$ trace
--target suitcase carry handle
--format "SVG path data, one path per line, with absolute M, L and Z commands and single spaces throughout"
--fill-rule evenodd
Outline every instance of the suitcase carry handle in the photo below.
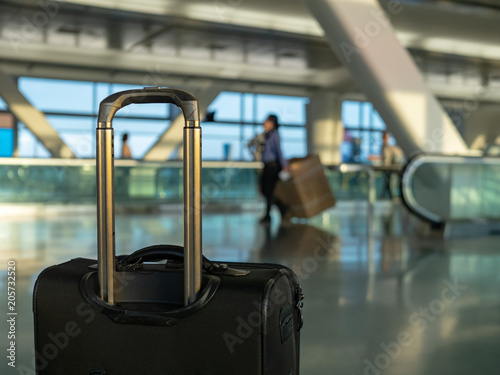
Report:
M 138 250 L 131 254 L 119 260 L 119 266 L 123 267 L 130 266 L 138 263 L 149 262 L 156 262 L 164 260 L 171 260 L 183 262 L 184 260 L 184 249 L 182 246 L 172 245 L 163 245 L 154 245 Z M 204 271 L 210 272 L 214 266 L 214 263 L 202 255 L 202 267 Z
M 194 303 L 201 288 L 202 279 L 201 222 L 201 132 L 198 100 L 195 96 L 183 90 L 163 88 L 143 88 L 145 89 L 123 91 L 109 96 L 101 102 L 98 117 L 98 124 L 96 132 L 97 147 L 96 158 L 97 196 L 98 272 L 100 292 L 100 298 L 105 302 L 113 306 L 116 302 L 114 293 L 116 265 L 115 247 L 114 198 L 114 148 L 112 120 L 118 110 L 130 104 L 151 103 L 169 103 L 177 105 L 182 111 L 185 118 L 184 137 L 183 143 L 184 153 L 184 301 L 186 305 Z
M 130 255 L 126 256 L 120 258 L 117 265 L 118 270 L 127 271 L 125 270 L 140 268 L 144 262 L 156 262 L 165 260 L 184 261 L 184 249 L 182 246 L 161 244 L 159 245 L 154 245 L 138 250 Z M 238 277 L 248 275 L 249 271 L 233 268 L 227 264 L 214 262 L 203 256 L 202 257 L 202 267 L 208 274 L 215 275 L 221 274 L 221 275 Z

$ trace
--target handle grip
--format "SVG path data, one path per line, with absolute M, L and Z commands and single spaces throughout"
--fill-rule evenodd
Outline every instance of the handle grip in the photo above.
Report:
M 164 260 L 172 260 L 181 262 L 185 262 L 185 254 L 183 246 L 159 244 L 151 246 L 138 250 L 130 255 L 122 257 L 117 264 L 117 268 L 122 271 L 129 269 L 134 269 L 138 266 L 140 266 L 145 262 L 156 262 Z M 203 270 L 212 275 L 223 274 L 227 276 L 232 276 L 237 277 L 247 275 L 250 271 L 232 268 L 225 264 L 216 263 L 203 256 L 202 257 L 202 266 Z
M 184 249 L 182 246 L 161 244 L 163 245 L 154 245 L 138 250 L 131 254 L 123 258 L 119 261 L 119 265 L 124 266 L 133 265 L 139 262 L 155 262 L 165 260 L 173 260 L 183 262 L 184 260 Z M 213 262 L 203 256 L 202 259 L 202 266 L 205 271 L 211 271 L 214 266 Z
M 129 90 L 110 95 L 101 102 L 99 111 L 98 120 L 100 124 L 111 124 L 113 118 L 117 111 L 122 108 L 131 104 L 160 103 L 167 103 L 177 105 L 182 111 L 186 121 L 197 121 L 199 127 L 199 108 L 198 99 L 192 94 L 186 91 L 178 89 L 172 89 L 157 87 L 148 88 L 133 90 Z
M 185 119 L 184 140 L 184 297 L 186 305 L 194 303 L 201 288 L 202 270 L 201 229 L 201 133 L 198 101 L 195 96 L 183 90 L 158 88 L 145 88 L 140 90 L 129 90 L 110 95 L 101 102 L 98 117 L 98 124 L 96 138 L 97 150 L 96 154 L 98 245 L 98 271 L 101 299 L 111 305 L 115 305 L 114 291 L 116 264 L 115 250 L 114 195 L 114 152 L 112 120 L 118 110 L 130 104 L 151 103 L 171 103 L 177 105 L 183 112 Z

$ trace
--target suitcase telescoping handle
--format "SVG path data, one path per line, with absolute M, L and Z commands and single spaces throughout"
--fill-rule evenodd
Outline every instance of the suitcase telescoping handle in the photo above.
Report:
M 184 289 L 184 301 L 187 306 L 194 302 L 201 288 L 202 266 L 201 235 L 201 133 L 198 101 L 195 96 L 183 90 L 163 88 L 143 88 L 145 89 L 123 91 L 112 95 L 106 98 L 101 102 L 98 115 L 96 160 L 97 166 L 98 262 L 98 273 L 101 299 L 111 305 L 115 304 L 114 290 L 115 286 L 116 259 L 115 255 L 114 168 L 114 152 L 112 120 L 118 110 L 130 104 L 151 103 L 170 103 L 178 106 L 182 111 L 185 119 L 184 136 Z

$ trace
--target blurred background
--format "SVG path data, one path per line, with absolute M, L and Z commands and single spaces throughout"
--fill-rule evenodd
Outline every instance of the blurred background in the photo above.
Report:
M 282 263 L 297 271 L 306 294 L 301 349 L 301 373 L 305 375 L 342 373 L 351 374 L 443 375 L 479 373 L 497 375 L 500 370 L 500 263 L 498 235 L 500 231 L 500 2 L 495 0 L 462 1 L 390 0 L 231 0 L 65 1 L 5 0 L 0 2 L 0 269 L 0 313 L 7 312 L 7 263 L 11 258 L 17 262 L 17 301 L 18 305 L 17 370 L 0 361 L 1 374 L 34 374 L 32 291 L 37 276 L 45 267 L 77 257 L 96 258 L 95 167 L 98 103 L 115 92 L 146 87 L 171 87 L 192 91 L 200 100 L 203 135 L 203 231 L 205 256 L 215 260 Z M 127 106 L 114 118 L 117 252 L 123 255 L 155 243 L 182 244 L 182 115 L 176 107 L 165 104 Z M 273 208 L 270 223 L 260 223 L 266 204 L 259 185 L 263 166 L 261 154 L 252 142 L 264 133 L 263 123 L 271 113 L 278 116 L 282 155 L 287 159 L 317 155 L 335 204 L 310 217 L 286 217 Z M 0 348 L 7 348 L 7 320 L 0 319 Z M 397 355 L 384 349 L 394 341 L 401 348 Z M 397 342 L 402 332 L 410 337 L 407 346 Z M 124 134 L 131 154 L 124 153 Z M 318 257 L 318 245 L 327 255 Z M 444 292 L 457 298 L 443 299 Z

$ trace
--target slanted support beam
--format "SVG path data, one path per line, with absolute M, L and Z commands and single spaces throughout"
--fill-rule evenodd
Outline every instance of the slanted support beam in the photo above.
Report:
M 19 90 L 17 86 L 6 73 L 0 70 L 0 95 L 8 105 L 10 110 L 19 121 L 21 121 L 55 158 L 74 158 L 75 155 L 59 136 L 55 129 L 49 124 L 43 113 L 36 109 L 24 96 Z
M 185 124 L 183 116 L 179 114 L 172 122 L 169 128 L 160 136 L 155 144 L 148 150 L 142 160 L 153 161 L 163 161 L 169 159 L 174 152 L 182 145 L 183 137 L 183 128 Z M 200 103 L 200 113 L 202 119 L 205 115 L 208 107 L 219 94 L 222 90 L 221 86 L 212 84 L 207 87 L 199 89 L 190 90 L 196 95 Z
M 401 2 L 389 2 L 388 11 L 384 11 L 377 0 L 302 0 L 324 29 L 326 37 L 335 53 L 349 71 L 359 87 L 373 104 L 400 145 L 408 155 L 421 152 L 436 152 L 454 154 L 468 154 L 468 148 L 449 117 L 426 86 L 422 75 L 406 49 L 401 45 L 389 20 L 405 10 Z

